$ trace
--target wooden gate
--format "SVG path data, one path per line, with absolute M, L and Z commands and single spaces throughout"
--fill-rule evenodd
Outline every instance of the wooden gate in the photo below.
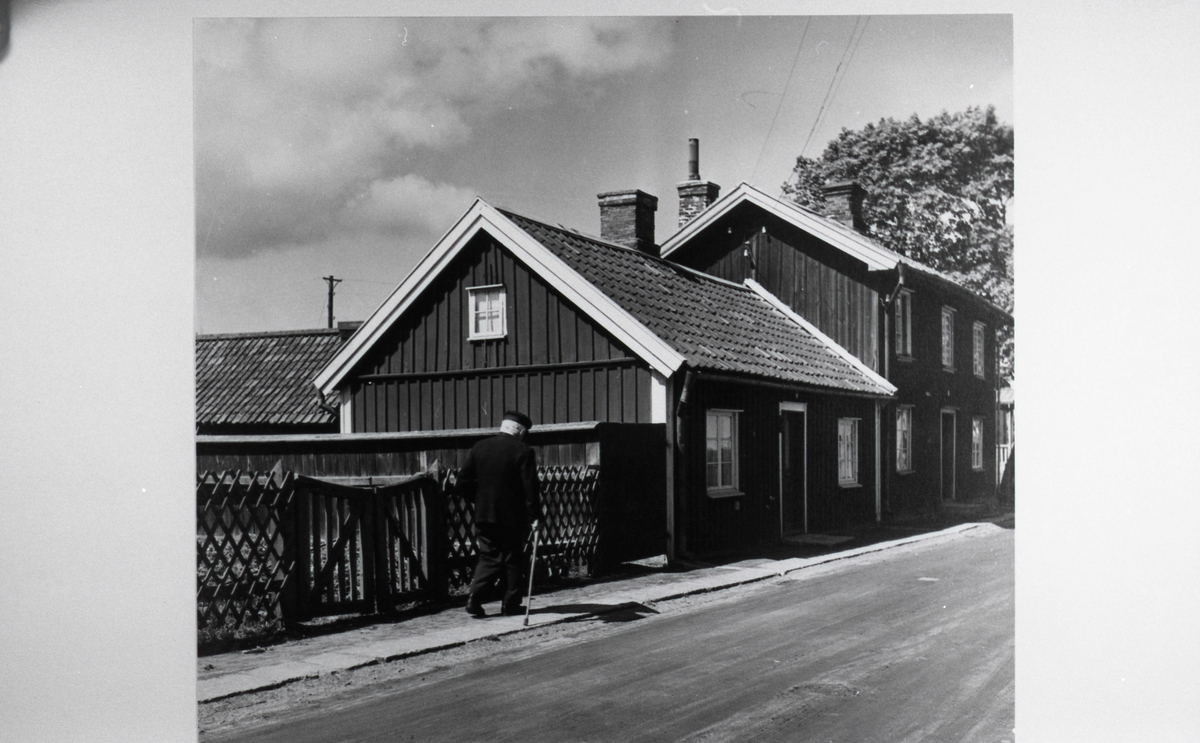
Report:
M 296 524 L 295 539 L 299 569 L 295 616 L 300 619 L 340 614 L 393 610 L 397 603 L 437 592 L 436 559 L 439 530 L 432 525 L 441 521 L 433 478 L 415 475 L 389 485 L 353 486 L 305 476 L 296 476 Z

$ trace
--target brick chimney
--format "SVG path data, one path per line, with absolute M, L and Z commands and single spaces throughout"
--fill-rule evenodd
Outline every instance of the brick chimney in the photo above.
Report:
M 689 141 L 689 169 L 688 180 L 677 185 L 679 200 L 678 227 L 682 228 L 714 202 L 718 198 L 720 186 L 711 182 L 701 181 L 699 173 L 699 140 L 692 137 Z
M 865 233 L 866 225 L 862 215 L 862 202 L 867 192 L 856 182 L 851 181 L 825 184 L 822 189 L 826 202 L 825 215 L 844 224 L 861 233 Z
M 655 244 L 655 215 L 658 199 L 640 190 L 628 190 L 602 193 L 598 194 L 601 224 L 600 231 L 601 237 L 609 241 L 644 252 L 657 257 L 659 253 L 659 246 Z

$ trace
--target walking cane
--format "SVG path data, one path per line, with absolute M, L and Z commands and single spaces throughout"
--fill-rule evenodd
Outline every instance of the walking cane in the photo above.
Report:
M 533 545 L 531 563 L 529 577 L 528 593 L 526 601 L 526 614 L 524 620 L 523 626 L 528 626 L 531 605 L 534 570 L 536 563 L 536 558 L 538 539 L 539 525 L 536 519 L 533 523 Z

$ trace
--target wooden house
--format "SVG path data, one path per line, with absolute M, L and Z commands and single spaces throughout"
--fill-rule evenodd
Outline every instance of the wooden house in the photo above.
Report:
M 335 433 L 338 429 L 337 409 L 319 398 L 312 385 L 312 379 L 343 344 L 359 323 L 340 323 L 339 329 L 328 329 L 197 335 L 195 343 L 196 383 L 196 426 L 198 434 L 204 436 Z
M 626 428 L 640 443 L 602 461 L 601 468 L 625 471 L 624 498 L 662 504 L 662 544 L 669 555 L 716 553 L 774 541 L 786 532 L 831 529 L 850 521 L 878 519 L 881 511 L 883 445 L 881 416 L 896 387 L 754 279 L 727 280 L 659 258 L 653 232 L 657 200 L 639 190 L 600 194 L 600 238 L 496 208 L 478 199 L 314 379 L 321 394 L 339 400 L 339 429 L 346 438 L 494 428 L 507 408 L 523 409 L 535 422 L 531 434 L 547 446 L 555 430 L 604 430 L 617 441 Z
M 883 247 L 861 233 L 861 189 L 853 184 L 835 184 L 825 189 L 832 219 L 766 194 L 744 183 L 718 199 L 719 187 L 700 180 L 694 167 L 690 179 L 680 185 L 680 230 L 662 244 L 662 256 L 675 263 L 733 282 L 754 281 L 894 386 L 896 391 L 886 404 L 882 429 L 883 511 L 896 517 L 937 511 L 949 504 L 982 503 L 995 497 L 998 470 L 997 437 L 999 375 L 996 351 L 996 329 L 1012 323 L 1011 315 L 937 271 Z

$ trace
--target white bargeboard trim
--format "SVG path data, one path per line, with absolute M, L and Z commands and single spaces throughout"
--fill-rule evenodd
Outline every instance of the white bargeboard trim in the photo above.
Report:
M 324 394 L 332 394 L 386 331 L 400 318 L 422 293 L 480 231 L 485 231 L 568 301 L 574 304 L 657 372 L 669 378 L 686 360 L 668 344 L 521 228 L 478 197 L 466 212 L 364 323 L 362 327 L 315 378 L 314 383 Z

